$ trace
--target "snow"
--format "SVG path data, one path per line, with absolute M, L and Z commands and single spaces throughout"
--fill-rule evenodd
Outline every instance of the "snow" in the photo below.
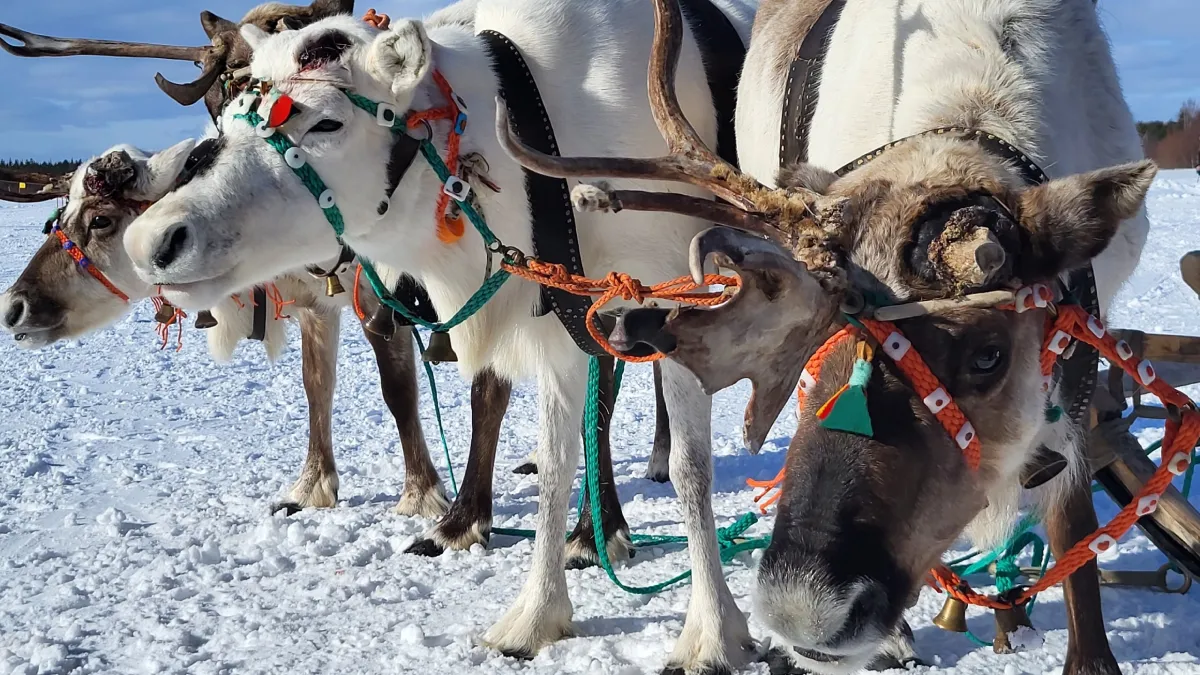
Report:
M 620 592 L 596 569 L 567 572 L 578 636 L 548 647 L 529 663 L 506 658 L 480 644 L 481 635 L 513 600 L 530 566 L 531 542 L 497 535 L 490 546 L 428 559 L 402 553 L 430 523 L 392 513 L 403 479 L 397 433 L 379 393 L 371 350 L 352 322 L 346 322 L 333 427 L 342 483 L 339 507 L 287 517 L 267 514 L 297 475 L 306 447 L 306 415 L 295 329 L 292 348 L 276 365 L 268 365 L 258 344 L 244 344 L 226 367 L 211 363 L 199 332 L 187 330 L 183 352 L 158 351 L 148 302 L 109 330 L 32 353 L 0 340 L 0 407 L 0 674 L 67 673 L 497 672 L 639 674 L 659 671 L 682 626 L 690 588 L 684 585 L 650 597 Z M 1200 303 L 1178 278 L 1177 259 L 1197 244 L 1195 222 L 1200 219 L 1200 185 L 1190 170 L 1163 172 L 1149 195 L 1152 233 L 1140 267 L 1111 312 L 1113 326 L 1200 335 Z M 1106 588 L 1102 592 L 1110 642 L 1125 674 L 1200 673 L 1200 608 L 1195 597 Z M 1060 671 L 1067 638 L 1062 593 L 1043 593 L 1033 618 L 1041 636 L 1023 636 L 1028 650 L 1004 657 L 930 625 L 942 598 L 927 590 L 909 614 L 920 653 L 937 673 L 1038 675 Z M 678 534 L 682 529 L 672 487 L 642 479 L 654 427 L 653 394 L 648 366 L 630 366 L 615 417 L 614 458 L 626 515 L 635 532 Z M 752 457 L 741 447 L 741 416 L 748 389 L 744 383 L 716 397 L 714 508 L 722 526 L 753 508 L 746 477 L 767 478 L 777 473 L 795 418 L 790 405 L 761 454 Z M 510 474 L 534 447 L 536 410 L 532 387 L 517 386 L 499 445 L 495 526 L 531 528 L 537 503 L 536 478 Z M 42 240 L 40 229 L 50 205 L 0 206 L 0 281 L 10 282 Z M 469 388 L 449 365 L 436 372 L 455 471 L 462 476 L 469 437 Z M 649 585 L 686 569 L 687 554 L 669 545 L 645 551 L 618 572 L 626 583 Z M 1156 569 L 1165 559 L 1135 530 L 1104 565 L 1116 569 Z M 756 554 L 743 554 L 726 569 L 738 605 L 749 613 Z M 422 383 L 422 415 L 431 448 L 437 448 L 433 412 Z M 992 635 L 991 617 L 973 610 L 969 622 L 975 634 Z M 1096 500 L 1102 519 L 1116 511 L 1102 494 Z M 1153 425 L 1138 426 L 1143 443 L 1161 434 Z M 750 534 L 768 534 L 772 518 L 765 517 Z M 766 637 L 762 623 L 750 614 L 753 635 Z M 745 672 L 767 673 L 758 663 Z

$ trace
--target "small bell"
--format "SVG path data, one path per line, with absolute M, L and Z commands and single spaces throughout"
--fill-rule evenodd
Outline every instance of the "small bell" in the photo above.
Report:
M 966 633 L 968 629 L 966 622 L 966 613 L 967 605 L 959 599 L 948 596 L 942 609 L 932 621 L 933 624 L 946 631 L 958 633 Z
M 1019 604 L 1006 609 L 998 609 L 994 611 L 996 630 L 993 645 L 994 654 L 1008 654 L 1017 651 L 1011 644 L 1010 635 L 1015 633 L 1021 628 L 1034 629 L 1024 604 Z M 1003 594 L 999 595 L 996 599 L 1006 602 L 1011 602 L 1017 599 L 1023 591 L 1023 587 L 1019 586 Z
M 331 275 L 326 277 L 326 296 L 331 297 L 344 293 L 345 291 L 337 275 Z
M 452 347 L 448 333 L 442 332 L 433 332 L 428 345 L 422 356 L 423 361 L 435 364 L 446 362 L 457 362 L 458 358 Z
M 217 326 L 218 322 L 209 310 L 202 310 L 197 315 L 194 326 L 198 329 L 209 329 Z
M 368 320 L 363 325 L 365 330 L 382 337 L 386 340 L 391 340 L 395 334 L 397 329 L 397 324 L 395 320 L 395 313 L 387 306 L 380 304 Z
M 1068 465 L 1068 460 L 1061 454 L 1050 449 L 1044 445 L 1040 445 L 1035 455 L 1023 469 L 1020 476 L 1020 482 L 1025 489 L 1033 489 L 1048 482 L 1064 470 Z
M 172 304 L 164 300 L 161 305 L 156 311 L 155 316 L 155 321 L 161 324 L 168 324 L 172 323 L 175 317 L 176 309 Z

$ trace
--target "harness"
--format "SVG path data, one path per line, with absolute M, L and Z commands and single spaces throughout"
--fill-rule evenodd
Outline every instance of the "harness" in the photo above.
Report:
M 812 119 L 817 107 L 820 79 L 830 40 L 841 16 L 846 0 L 829 0 L 808 29 L 789 68 L 780 131 L 780 167 L 807 161 Z M 991 153 L 1011 162 L 1030 185 L 1046 182 L 1048 178 L 1041 168 L 1024 153 L 1007 141 L 983 131 L 958 127 L 943 127 L 894 141 L 851 162 L 834 173 L 841 177 L 867 163 L 893 147 L 923 136 L 956 133 L 969 137 Z M 1061 389 L 1068 404 L 1067 415 L 1079 424 L 1090 403 L 1096 380 L 1099 356 L 1095 349 L 1085 344 L 1064 357 L 1061 364 Z M 1091 314 L 1099 314 L 1099 307 L 1094 272 L 1090 264 L 1067 275 L 1066 294 Z
M 728 17 L 709 0 L 680 0 L 681 8 L 699 47 L 718 122 L 717 148 L 719 156 L 737 167 L 737 155 L 733 121 L 736 105 L 736 88 L 746 49 Z M 533 76 L 518 47 L 507 36 L 492 30 L 482 30 L 478 34 L 489 54 L 501 97 L 505 100 L 509 114 L 509 122 L 515 134 L 522 142 L 547 155 L 558 156 L 559 150 L 551 121 Z M 569 186 L 565 179 L 553 178 L 522 168 L 531 219 L 533 252 L 540 261 L 561 265 L 570 274 L 581 277 L 585 275 Z M 608 351 L 593 337 L 588 318 L 593 302 L 590 297 L 543 284 L 537 317 L 553 311 L 580 350 L 592 356 L 606 355 Z
M 86 272 L 115 296 L 125 303 L 129 303 L 129 297 L 114 284 L 107 277 L 87 256 L 81 247 L 71 240 L 61 228 L 61 217 L 62 209 L 56 209 L 48 223 L 49 227 L 48 233 L 56 236 L 63 251 L 70 255 L 80 269 Z

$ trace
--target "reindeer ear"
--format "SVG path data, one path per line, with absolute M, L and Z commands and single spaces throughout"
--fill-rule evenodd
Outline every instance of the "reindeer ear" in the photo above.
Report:
M 1025 191 L 1020 198 L 1021 249 L 1014 271 L 1025 282 L 1048 279 L 1084 265 L 1104 250 L 1115 235 L 1121 223 L 1137 214 L 1142 206 L 1149 188 L 1157 172 L 1157 164 L 1147 160 L 1102 169 L 1055 180 Z
M 776 183 L 779 187 L 805 189 L 822 195 L 826 194 L 831 184 L 837 180 L 838 176 L 834 173 L 817 166 L 801 162 L 789 165 L 780 169 L 776 178 Z
M 392 23 L 389 29 L 379 34 L 372 43 L 367 56 L 367 70 L 390 89 L 398 102 L 406 103 L 412 92 L 427 75 L 431 67 L 432 45 L 420 20 L 407 19 Z
M 188 157 L 195 145 L 194 139 L 187 139 L 144 160 L 135 162 L 136 178 L 125 191 L 124 198 L 140 201 L 156 201 L 166 195 L 174 186 L 177 178 L 182 171 Z
M 237 25 L 233 22 L 223 18 L 209 11 L 203 11 L 200 18 L 203 29 L 210 40 L 221 34 L 237 31 Z
M 241 26 L 240 33 L 242 37 L 252 50 L 257 50 L 259 47 L 269 36 L 267 32 L 255 25 L 247 23 Z

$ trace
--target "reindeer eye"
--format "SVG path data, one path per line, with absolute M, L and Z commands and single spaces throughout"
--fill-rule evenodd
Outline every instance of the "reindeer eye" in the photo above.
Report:
M 326 119 L 320 121 L 310 129 L 310 131 L 322 133 L 330 133 L 338 131 L 343 127 L 343 123 L 335 120 Z
M 109 216 L 97 215 L 92 218 L 88 226 L 90 230 L 103 230 L 113 226 L 113 221 Z
M 1004 358 L 1004 354 L 999 346 L 990 345 L 975 352 L 971 366 L 972 370 L 976 373 L 981 374 L 989 374 L 994 372 L 1002 365 Z

